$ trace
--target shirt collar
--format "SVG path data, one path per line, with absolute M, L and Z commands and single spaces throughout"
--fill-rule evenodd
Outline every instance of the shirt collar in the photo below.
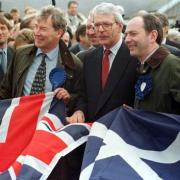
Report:
M 51 60 L 51 61 L 56 58 L 57 55 L 59 50 L 59 44 L 55 47 L 57 48 L 55 48 L 49 52 L 47 53 L 46 54 L 49 60 Z M 36 57 L 43 53 L 41 49 L 39 47 L 37 50 Z
M 110 49 L 111 53 L 115 55 L 116 55 L 121 45 L 123 40 L 121 35 L 120 38 L 118 42 L 112 47 Z M 104 51 L 106 49 L 104 46 Z
M 6 55 L 7 53 L 7 47 L 5 48 L 1 48 L 0 51 L 4 51 Z

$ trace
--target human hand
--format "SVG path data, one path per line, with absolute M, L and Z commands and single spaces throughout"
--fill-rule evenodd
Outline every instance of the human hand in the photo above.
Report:
M 79 111 L 75 111 L 73 115 L 69 117 L 66 118 L 67 122 L 72 123 L 81 123 L 85 122 L 85 120 L 84 113 L 82 111 L 78 110 Z
M 55 88 L 54 95 L 55 96 L 59 99 L 63 99 L 66 105 L 68 103 L 70 99 L 70 95 L 68 91 L 66 89 L 62 88 L 57 88 L 56 90 Z

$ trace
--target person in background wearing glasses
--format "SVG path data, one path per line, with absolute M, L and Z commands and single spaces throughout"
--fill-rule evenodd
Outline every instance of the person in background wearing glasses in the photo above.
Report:
M 129 55 L 129 51 L 124 42 L 121 34 L 123 27 L 123 19 L 118 9 L 114 4 L 110 3 L 102 3 L 93 8 L 94 25 L 96 33 L 99 39 L 101 46 L 86 54 L 84 58 L 83 75 L 81 94 L 76 107 L 76 110 L 72 116 L 67 118 L 67 121 L 71 123 L 78 122 L 91 121 L 91 122 L 95 121 L 112 110 L 124 104 L 132 106 L 134 99 L 134 86 L 136 78 L 136 74 L 137 60 Z M 105 59 L 109 62 L 108 69 L 106 65 L 107 72 L 104 71 Z M 106 80 L 103 75 L 108 73 Z M 109 55 L 105 54 L 108 50 Z
M 100 43 L 99 45 L 99 38 L 97 36 L 97 32 L 96 34 L 95 29 L 93 21 L 93 13 L 91 10 L 90 12 L 87 19 L 86 28 L 86 34 L 91 44 L 91 47 L 87 50 L 81 51 L 75 55 L 83 62 L 86 55 L 88 53 L 98 47 L 99 47 Z

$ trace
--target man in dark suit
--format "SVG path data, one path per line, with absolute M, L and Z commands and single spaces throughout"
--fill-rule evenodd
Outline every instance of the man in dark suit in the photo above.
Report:
M 92 122 L 116 108 L 124 104 L 132 106 L 134 99 L 134 87 L 136 76 L 136 72 L 137 60 L 129 56 L 129 51 L 123 41 L 122 34 L 121 34 L 123 27 L 123 19 L 116 6 L 110 3 L 103 3 L 96 6 L 92 11 L 94 14 L 94 23 L 95 31 L 99 39 L 101 46 L 93 50 L 87 52 L 84 58 L 83 71 L 82 86 L 79 100 L 76 107 L 76 110 L 72 116 L 67 117 L 67 121 L 71 123 L 79 122 L 90 121 Z M 66 162 L 76 173 L 76 177 L 70 178 L 73 180 L 79 180 L 78 176 L 80 173 L 80 169 L 82 160 L 83 152 L 83 147 L 80 147 L 67 156 Z M 106 54 L 106 52 L 110 52 L 110 55 Z M 107 78 L 103 78 L 108 74 Z M 105 65 L 107 61 L 108 66 Z
M 81 97 L 78 102 L 76 110 L 72 116 L 66 119 L 71 123 L 76 122 L 84 122 L 84 120 L 89 121 L 95 121 L 102 116 L 114 109 L 124 104 L 133 105 L 134 95 L 134 85 L 136 77 L 136 72 L 137 60 L 130 57 L 129 52 L 123 41 L 122 34 L 121 34 L 123 27 L 123 19 L 116 6 L 110 3 L 102 3 L 93 8 L 94 18 L 94 24 L 97 35 L 99 39 L 99 43 L 103 46 L 93 50 L 86 54 L 84 59 L 82 87 Z M 105 85 L 101 83 L 104 82 L 104 76 L 102 72 L 104 68 L 104 60 L 103 55 L 106 50 L 110 51 L 108 58 L 109 64 L 108 68 L 109 72 Z
M 11 48 L 7 47 L 7 43 L 8 39 L 10 36 L 10 32 L 12 28 L 12 27 L 9 21 L 4 16 L 0 16 L 0 30 L 1 28 L 0 33 L 0 84 L 6 72 L 10 62 L 12 59 L 14 52 L 15 51 Z

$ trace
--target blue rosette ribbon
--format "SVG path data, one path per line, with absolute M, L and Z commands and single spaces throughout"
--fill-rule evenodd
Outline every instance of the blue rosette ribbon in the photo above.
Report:
M 66 77 L 66 73 L 64 69 L 59 67 L 57 68 L 52 69 L 52 70 L 49 75 L 49 79 L 52 85 L 53 89 L 54 90 L 59 87 L 60 87 L 65 83 Z
M 153 80 L 151 75 L 149 74 L 145 74 L 147 75 L 143 75 L 139 76 L 139 77 L 135 85 L 135 99 L 140 100 L 140 101 L 144 99 L 144 97 L 148 95 L 151 92 L 153 84 Z

